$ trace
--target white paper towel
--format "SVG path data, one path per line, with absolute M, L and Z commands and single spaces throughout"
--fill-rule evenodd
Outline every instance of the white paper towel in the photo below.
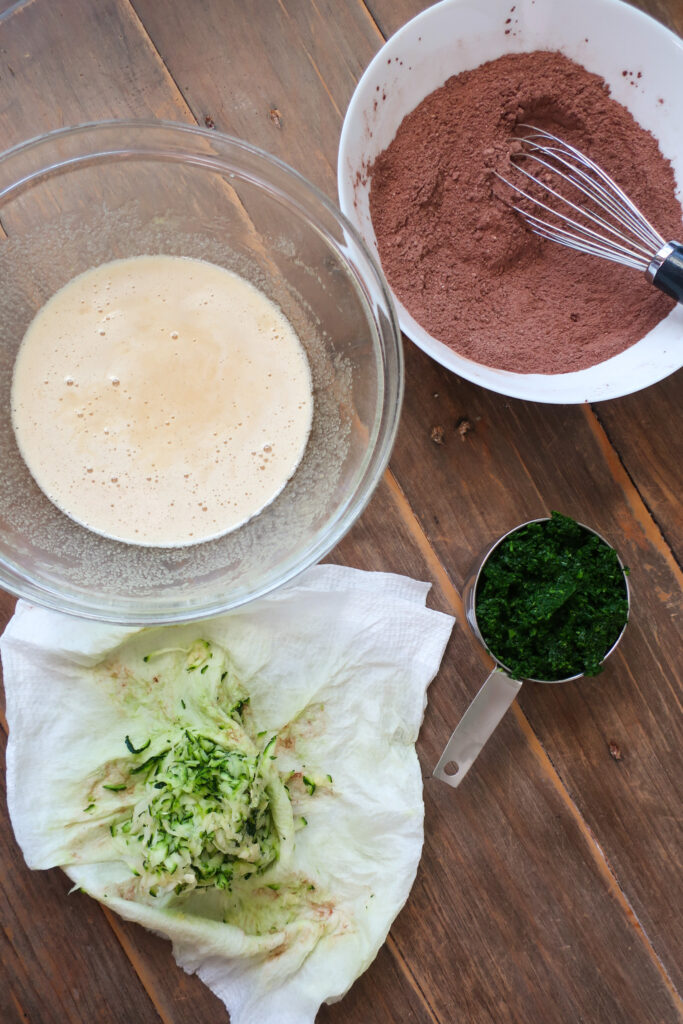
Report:
M 326 565 L 313 568 L 274 594 L 230 613 L 199 623 L 140 630 L 81 621 L 20 602 L 1 640 L 10 735 L 7 756 L 8 805 L 15 834 L 30 868 L 63 866 L 74 882 L 121 914 L 171 938 L 177 963 L 200 977 L 225 1003 L 234 1024 L 312 1024 L 321 1002 L 338 1000 L 373 960 L 410 891 L 420 857 L 423 838 L 422 778 L 414 747 L 426 704 L 426 689 L 438 670 L 454 619 L 425 607 L 429 585 L 398 576 Z M 181 906 L 161 909 L 122 896 L 120 880 L 125 873 L 120 862 L 76 863 L 69 847 L 69 826 L 83 811 L 78 782 L 86 768 L 104 759 L 134 725 L 103 691 L 94 667 L 113 651 L 133 644 L 147 649 L 191 642 L 201 636 L 227 648 L 250 699 L 251 713 L 261 729 L 280 730 L 308 708 L 324 708 L 324 731 L 306 737 L 292 756 L 314 761 L 335 780 L 329 792 L 311 800 L 307 827 L 297 833 L 293 866 L 331 895 L 332 912 L 323 935 L 302 922 L 280 933 L 259 937 Z

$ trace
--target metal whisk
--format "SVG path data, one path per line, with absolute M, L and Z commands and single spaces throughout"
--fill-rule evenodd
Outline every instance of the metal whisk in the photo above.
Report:
M 500 180 L 531 203 L 538 213 L 519 205 L 511 204 L 536 234 L 569 247 L 643 271 L 650 282 L 678 302 L 683 302 L 683 244 L 674 241 L 666 242 L 625 193 L 607 173 L 578 149 L 547 131 L 530 125 L 521 125 L 527 133 L 520 137 L 521 149 L 511 157 L 515 169 L 527 178 L 534 188 L 540 190 L 538 196 L 495 172 Z M 537 173 L 542 167 L 553 173 L 551 184 L 541 180 L 524 165 L 532 162 Z M 570 186 L 568 196 L 557 190 L 563 181 Z M 573 202 L 570 195 L 580 200 L 579 191 L 585 202 Z M 546 212 L 553 220 L 545 219 L 541 211 Z

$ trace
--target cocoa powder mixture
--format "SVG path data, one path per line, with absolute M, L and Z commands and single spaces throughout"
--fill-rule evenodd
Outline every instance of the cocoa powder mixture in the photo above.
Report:
M 561 136 L 604 166 L 667 240 L 681 236 L 681 208 L 676 198 L 673 172 L 654 139 L 623 106 L 611 99 L 605 81 L 557 52 L 511 54 L 450 78 L 403 120 L 393 141 L 371 167 L 370 209 L 383 268 L 396 295 L 424 329 L 462 355 L 486 365 L 517 372 L 557 373 L 582 369 L 609 358 L 636 342 L 670 312 L 673 302 L 651 286 L 640 273 L 538 238 L 499 197 L 505 189 L 492 174 L 492 168 L 508 175 L 516 125 L 526 121 Z

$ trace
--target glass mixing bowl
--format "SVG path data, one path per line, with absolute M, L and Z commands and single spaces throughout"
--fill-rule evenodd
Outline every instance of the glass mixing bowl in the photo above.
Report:
M 365 507 L 388 461 L 399 418 L 403 386 L 403 364 L 400 334 L 390 295 L 380 270 L 359 236 L 334 206 L 296 172 L 254 147 L 215 132 L 171 123 L 118 121 L 59 130 L 16 147 L 0 156 L 0 471 L 0 586 L 36 603 L 92 619 L 139 625 L 193 620 L 231 609 L 280 586 L 331 550 Z M 314 417 L 306 452 L 294 475 L 272 504 L 238 530 L 208 542 L 181 548 L 149 548 L 113 541 L 83 528 L 60 512 L 35 484 L 16 446 L 11 420 L 10 393 L 15 354 L 33 315 L 56 290 L 84 270 L 116 258 L 159 253 L 199 258 L 238 272 L 278 304 L 294 327 L 308 355 L 313 381 Z

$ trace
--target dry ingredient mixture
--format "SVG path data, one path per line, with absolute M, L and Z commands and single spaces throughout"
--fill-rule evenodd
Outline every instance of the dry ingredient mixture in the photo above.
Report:
M 640 127 L 626 108 L 611 99 L 604 80 L 556 52 L 537 52 L 507 55 L 449 79 L 403 120 L 393 141 L 371 166 L 370 208 L 382 265 L 395 294 L 424 329 L 462 355 L 483 364 L 515 372 L 559 373 L 579 370 L 605 360 L 632 345 L 667 315 L 673 304 L 636 272 L 537 238 L 499 196 L 506 190 L 491 172 L 508 173 L 516 126 L 526 121 L 555 133 L 591 156 L 612 175 L 666 238 L 681 236 L 681 216 L 671 164 L 662 155 L 652 134 Z

